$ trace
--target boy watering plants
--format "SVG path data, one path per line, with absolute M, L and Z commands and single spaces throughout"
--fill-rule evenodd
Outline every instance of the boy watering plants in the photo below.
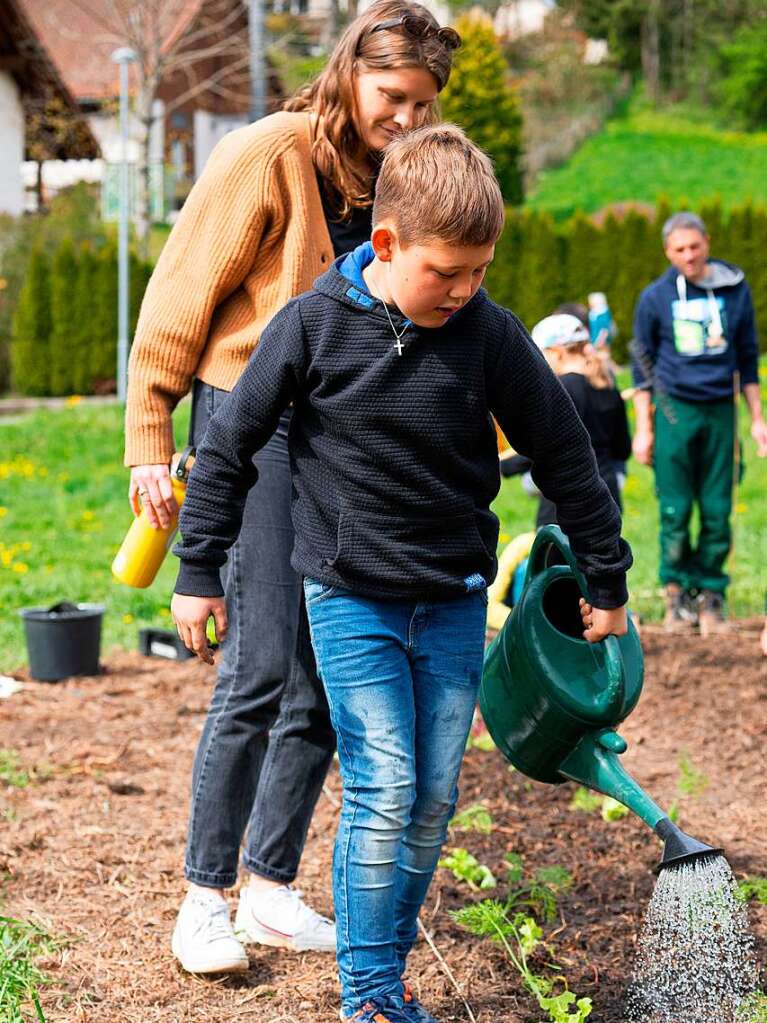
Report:
M 336 261 L 309 292 L 292 301 L 269 323 L 242 379 L 211 421 L 190 479 L 176 552 L 182 563 L 171 608 L 184 643 L 207 659 L 206 621 L 226 627 L 218 570 L 237 535 L 245 496 L 255 480 L 252 454 L 266 442 L 288 403 L 294 407 L 288 443 L 293 474 L 294 568 L 303 574 L 311 636 L 337 735 L 344 794 L 333 867 L 342 1020 L 358 1023 L 436 1023 L 403 980 L 418 918 L 457 799 L 457 781 L 482 671 L 487 588 L 496 571 L 497 520 L 489 508 L 500 486 L 493 413 L 513 447 L 533 459 L 536 484 L 553 500 L 589 586 L 590 601 L 581 604 L 585 638 L 591 642 L 626 631 L 626 574 L 632 554 L 620 535 L 620 514 L 599 474 L 587 435 L 567 395 L 515 316 L 491 301 L 480 286 L 503 226 L 503 201 L 489 161 L 454 125 L 418 129 L 388 146 L 378 180 L 371 241 Z

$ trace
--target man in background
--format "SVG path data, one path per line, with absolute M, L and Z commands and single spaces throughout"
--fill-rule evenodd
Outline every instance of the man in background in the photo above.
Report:
M 666 628 L 673 631 L 690 629 L 697 622 L 703 636 L 725 629 L 725 601 L 729 579 L 723 568 L 731 545 L 730 519 L 733 491 L 739 466 L 736 445 L 737 392 L 742 392 L 750 413 L 751 431 L 761 457 L 767 456 L 767 424 L 762 416 L 758 379 L 758 346 L 751 293 L 742 270 L 726 262 L 709 258 L 710 239 L 703 221 L 691 212 L 679 212 L 665 222 L 661 236 L 670 267 L 642 292 L 635 312 L 633 357 L 636 421 L 633 453 L 640 462 L 654 466 L 660 510 L 660 578 L 666 589 Z M 701 524 L 695 547 L 690 538 L 690 518 L 697 503 Z

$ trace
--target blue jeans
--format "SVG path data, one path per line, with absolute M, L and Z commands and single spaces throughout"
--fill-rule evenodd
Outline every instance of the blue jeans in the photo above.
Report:
M 458 776 L 474 710 L 482 670 L 487 598 L 485 590 L 452 600 L 429 603 L 372 599 L 307 579 L 304 586 L 313 646 L 337 736 L 344 795 L 334 854 L 333 883 L 343 1013 L 350 1016 L 368 999 L 378 996 L 401 998 L 405 959 L 416 937 L 418 913 L 426 895 L 456 805 Z
M 294 540 L 290 511 L 292 482 L 287 445 L 289 415 L 285 415 L 270 442 L 254 456 L 260 477 L 248 495 L 241 531 L 222 572 L 230 627 L 218 657 L 218 678 L 195 757 L 185 865 L 186 879 L 203 886 L 228 888 L 236 881 L 241 842 L 246 834 L 242 863 L 252 872 L 287 884 L 295 878 L 311 817 L 336 745 L 324 691 L 316 672 L 300 577 L 289 564 Z M 193 398 L 192 437 L 199 444 L 209 420 L 229 393 L 196 380 Z

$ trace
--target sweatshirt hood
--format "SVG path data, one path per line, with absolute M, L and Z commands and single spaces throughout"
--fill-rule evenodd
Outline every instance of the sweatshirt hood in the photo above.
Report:
M 707 262 L 707 276 L 699 282 L 688 282 L 694 286 L 703 289 L 716 290 L 722 288 L 734 287 L 742 282 L 745 276 L 743 270 L 737 266 L 722 260 L 712 259 Z M 675 282 L 680 273 L 672 265 L 668 272 L 672 281 Z
M 430 332 L 444 328 L 421 328 L 403 315 L 395 305 L 385 307 L 381 300 L 372 296 L 361 272 L 376 258 L 371 242 L 365 242 L 352 251 L 337 258 L 326 272 L 316 279 L 314 283 L 315 290 L 346 305 L 380 319 L 388 324 L 387 307 L 392 322 L 397 329 L 423 330 Z M 476 308 L 477 304 L 488 299 L 484 289 L 480 289 L 467 304 L 450 317 L 445 326 L 458 320 L 467 310 Z

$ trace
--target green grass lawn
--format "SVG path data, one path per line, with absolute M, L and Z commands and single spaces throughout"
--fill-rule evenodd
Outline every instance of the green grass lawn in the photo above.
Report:
M 663 195 L 675 207 L 683 201 L 693 205 L 719 195 L 726 209 L 750 199 L 759 202 L 767 202 L 767 133 L 752 134 L 720 130 L 709 122 L 699 110 L 678 107 L 655 111 L 634 98 L 624 114 L 609 121 L 603 130 L 587 140 L 565 164 L 541 174 L 527 200 L 528 207 L 549 211 L 558 218 L 569 216 L 578 209 L 590 213 L 616 202 L 636 201 L 653 204 Z
M 103 650 L 116 644 L 135 649 L 139 626 L 171 627 L 167 607 L 175 575 L 176 560 L 169 555 L 155 583 L 147 590 L 134 590 L 112 582 L 110 563 L 132 519 L 126 498 L 128 474 L 122 467 L 122 411 L 116 406 L 91 408 L 75 403 L 60 411 L 41 411 L 14 421 L 0 421 L 0 634 L 0 673 L 20 666 L 25 660 L 23 628 L 15 609 L 25 606 L 46 606 L 61 600 L 102 602 L 105 606 Z M 730 606 L 737 616 L 761 612 L 767 579 L 767 460 L 756 460 L 752 440 L 745 436 L 747 471 L 738 495 L 735 519 L 736 543 Z M 661 603 L 657 582 L 657 514 L 650 471 L 632 463 L 626 491 L 625 533 L 634 548 L 635 566 L 630 575 L 633 606 L 650 620 L 661 616 Z M 523 493 L 518 480 L 505 480 L 495 506 L 502 523 L 502 542 L 532 526 L 535 503 Z M 185 438 L 190 405 L 184 404 L 176 414 L 176 435 L 179 443 Z

